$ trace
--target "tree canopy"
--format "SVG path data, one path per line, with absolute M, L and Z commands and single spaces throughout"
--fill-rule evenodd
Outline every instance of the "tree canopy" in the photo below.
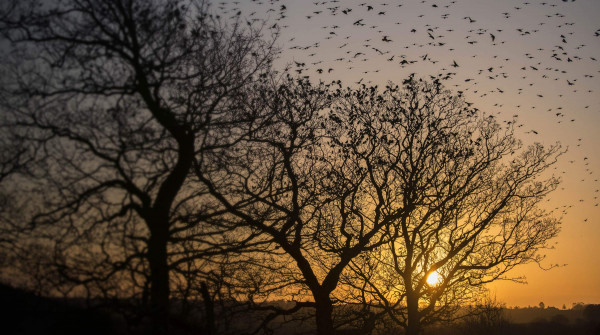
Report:
M 83 285 L 87 295 L 149 300 L 156 333 L 166 332 L 171 291 L 182 289 L 189 294 L 189 283 L 181 277 L 200 268 L 189 265 L 201 262 L 202 249 L 212 249 L 211 239 L 223 239 L 226 231 L 208 232 L 199 226 L 211 216 L 211 205 L 202 201 L 203 187 L 189 178 L 195 160 L 214 148 L 226 146 L 242 135 L 231 130 L 236 122 L 245 122 L 238 106 L 245 98 L 249 85 L 268 73 L 277 50 L 272 46 L 277 31 L 265 29 L 259 22 L 254 26 L 242 26 L 240 22 L 223 22 L 210 14 L 207 3 L 200 1 L 11 1 L 3 4 L 0 22 L 3 44 L 10 45 L 2 65 L 2 125 L 13 143 L 25 143 L 27 149 L 18 162 L 30 161 L 20 172 L 21 182 L 33 196 L 24 212 L 33 215 L 19 218 L 26 240 L 38 237 L 35 248 L 44 247 L 48 260 L 46 268 L 69 280 L 54 283 L 53 289 L 70 290 L 71 284 Z M 192 243 L 195 250 L 192 259 L 188 251 Z M 21 248 L 24 244 L 16 243 L 10 248 Z
M 304 80 L 291 81 L 263 94 L 248 108 L 265 117 L 263 128 L 214 160 L 224 167 L 217 174 L 200 176 L 209 186 L 210 193 L 223 204 L 224 209 L 242 221 L 233 220 L 235 225 L 245 225 L 261 232 L 275 245 L 269 257 L 282 263 L 276 268 L 270 258 L 265 273 L 280 272 L 274 286 L 282 292 L 302 292 L 313 300 L 319 332 L 325 334 L 345 325 L 345 321 L 333 325 L 333 302 L 363 305 L 361 325 L 373 327 L 373 318 L 389 317 L 412 334 L 428 323 L 453 317 L 458 307 L 471 301 L 483 284 L 501 278 L 518 264 L 541 261 L 540 250 L 549 247 L 548 241 L 558 233 L 560 221 L 539 209 L 540 201 L 557 186 L 557 178 L 544 179 L 543 174 L 561 152 L 557 145 L 546 148 L 539 144 L 525 147 L 515 138 L 512 127 L 503 127 L 492 117 L 470 107 L 463 99 L 444 89 L 439 81 L 428 82 L 409 78 L 400 86 L 390 83 L 382 92 L 376 87 L 342 88 L 335 84 L 314 87 Z M 434 285 L 426 280 L 433 272 L 440 278 Z M 318 323 L 325 314 L 327 322 Z

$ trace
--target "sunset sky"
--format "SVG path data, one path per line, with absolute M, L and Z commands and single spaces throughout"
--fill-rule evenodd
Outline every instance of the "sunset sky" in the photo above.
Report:
M 420 78 L 450 75 L 451 79 L 443 81 L 448 89 L 464 92 L 464 96 L 478 108 L 506 122 L 517 116 L 517 135 L 525 144 L 539 142 L 550 145 L 558 141 L 567 150 L 551 172 L 562 178 L 562 184 L 547 202 L 547 209 L 562 217 L 563 227 L 553 250 L 548 250 L 543 266 L 548 267 L 558 263 L 558 268 L 546 271 L 533 264 L 517 268 L 511 275 L 527 277 L 527 285 L 499 281 L 489 287 L 500 301 L 512 306 L 536 305 L 542 300 L 547 306 L 570 307 L 573 302 L 600 303 L 600 184 L 599 180 L 600 168 L 600 77 L 600 0 L 533 0 L 527 1 L 505 0 L 393 0 L 367 1 L 363 0 L 315 1 L 304 0 L 258 1 L 223 1 L 214 5 L 226 17 L 233 17 L 241 9 L 243 19 L 266 18 L 282 30 L 277 43 L 283 52 L 276 66 L 317 81 L 341 80 L 345 86 L 355 86 L 359 83 L 384 85 L 388 81 L 399 83 L 411 73 Z

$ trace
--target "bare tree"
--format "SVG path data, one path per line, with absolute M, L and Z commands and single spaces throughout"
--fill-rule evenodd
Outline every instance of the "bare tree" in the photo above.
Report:
M 276 51 L 272 45 L 276 32 L 260 26 L 242 26 L 238 21 L 225 25 L 209 13 L 208 5 L 201 1 L 70 0 L 49 2 L 32 0 L 3 2 L 0 24 L 4 45 L 10 45 L 9 57 L 3 60 L 2 127 L 24 142 L 34 155 L 22 173 L 21 185 L 31 191 L 27 211 L 34 214 L 23 218 L 22 232 L 27 240 L 37 239 L 48 255 L 55 270 L 90 296 L 140 297 L 149 301 L 157 334 L 167 332 L 167 317 L 173 279 L 199 274 L 203 269 L 185 267 L 201 258 L 202 250 L 210 254 L 223 249 L 216 246 L 220 239 L 227 239 L 227 232 L 215 224 L 213 231 L 203 228 L 202 223 L 215 217 L 214 206 L 203 200 L 204 188 L 189 177 L 193 162 L 208 151 L 233 144 L 243 134 L 234 130 L 234 123 L 246 121 L 247 115 L 238 113 L 250 84 L 266 74 Z M 192 257 L 179 241 L 194 245 L 196 252 Z
M 560 221 L 541 209 L 542 200 L 557 187 L 558 180 L 544 174 L 560 154 L 560 147 L 555 145 L 545 149 L 540 143 L 524 148 L 514 135 L 511 121 L 507 127 L 500 126 L 493 116 L 485 115 L 442 87 L 439 81 L 428 82 L 411 79 L 405 81 L 403 87 L 391 84 L 381 93 L 374 87 L 361 89 L 343 101 L 338 137 L 343 148 L 362 160 L 369 177 L 366 181 L 374 203 L 352 210 L 360 213 L 364 221 L 375 221 L 379 217 L 391 217 L 386 224 L 387 243 L 351 262 L 342 282 L 353 288 L 352 301 L 359 301 L 373 308 L 386 310 L 388 318 L 404 328 L 407 334 L 417 334 L 425 325 L 454 318 L 459 307 L 473 301 L 482 291 L 484 285 L 498 279 L 520 279 L 507 277 L 507 273 L 519 264 L 542 261 L 540 250 L 549 247 L 548 241 L 559 233 Z
M 485 284 L 500 278 L 519 264 L 542 261 L 539 253 L 558 232 L 560 223 L 538 207 L 543 198 L 557 186 L 557 179 L 539 179 L 560 153 L 558 145 L 545 150 L 539 143 L 525 149 L 515 138 L 511 127 L 502 128 L 494 119 L 471 108 L 461 97 L 444 90 L 440 82 L 414 81 L 411 76 L 402 87 L 391 84 L 381 93 L 376 86 L 348 89 L 327 85 L 314 86 L 303 80 L 282 83 L 251 101 L 247 108 L 254 111 L 263 125 L 232 150 L 220 153 L 211 161 L 224 169 L 199 169 L 198 176 L 229 213 L 237 226 L 261 232 L 274 245 L 259 257 L 256 265 L 272 277 L 275 271 L 279 280 L 261 280 L 260 270 L 254 276 L 258 292 L 296 298 L 297 303 L 289 310 L 268 307 L 281 316 L 307 306 L 314 309 L 317 333 L 330 334 L 347 326 L 361 327 L 366 334 L 384 317 L 405 328 L 408 334 L 416 334 L 427 324 L 454 318 L 461 304 L 472 302 Z M 356 313 L 343 316 L 338 313 L 345 306 Z
M 321 334 L 333 334 L 336 328 L 360 327 L 367 334 L 374 326 L 375 314 L 362 311 L 341 315 L 342 308 L 334 309 L 334 305 L 346 294 L 344 289 L 337 290 L 342 274 L 353 260 L 389 242 L 387 230 L 399 214 L 393 213 L 368 218 L 364 211 L 380 208 L 384 205 L 379 198 L 373 197 L 369 186 L 372 176 L 358 153 L 348 149 L 341 141 L 348 139 L 338 132 L 353 123 L 343 123 L 337 111 L 332 109 L 343 94 L 353 95 L 360 92 L 342 90 L 338 83 L 327 85 L 311 85 L 308 81 L 291 79 L 260 90 L 261 94 L 249 101 L 247 108 L 255 113 L 262 124 L 256 131 L 248 130 L 252 135 L 231 150 L 220 152 L 209 162 L 220 165 L 221 169 L 199 169 L 198 177 L 205 182 L 210 192 L 232 216 L 232 224 L 260 232 L 273 246 L 255 257 L 261 257 L 255 266 L 264 269 L 263 273 L 277 273 L 278 281 L 262 281 L 263 286 L 258 285 L 264 296 L 277 296 L 296 300 L 295 304 L 287 310 L 270 307 L 274 315 L 285 315 L 306 308 L 313 308 L 317 332 Z

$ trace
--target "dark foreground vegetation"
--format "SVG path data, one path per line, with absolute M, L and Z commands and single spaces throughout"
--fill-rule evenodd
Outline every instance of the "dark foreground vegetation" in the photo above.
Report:
M 107 314 L 80 306 L 73 301 L 66 302 L 65 300 L 40 297 L 32 293 L 5 285 L 0 285 L 0 319 L 1 325 L 0 332 L 5 334 L 110 334 L 114 330 L 112 321 Z
M 135 310 L 119 309 L 115 308 L 117 302 L 94 302 L 95 308 L 88 308 L 90 302 L 74 299 L 43 298 L 29 292 L 1 284 L 0 289 L 0 320 L 3 334 L 41 334 L 90 334 L 94 335 L 113 334 L 145 334 L 151 331 L 151 321 L 148 317 L 140 316 Z M 600 305 L 575 305 L 570 309 L 544 308 L 519 308 L 505 309 L 492 304 L 478 306 L 479 313 L 448 323 L 432 325 L 424 330 L 423 335 L 454 335 L 505 334 L 510 335 L 543 334 L 557 335 L 562 334 L 591 335 L 600 334 Z M 180 311 L 171 315 L 172 334 L 207 334 L 200 311 L 203 305 L 200 301 L 196 313 L 189 313 L 186 317 Z M 305 318 L 289 318 L 279 317 L 274 321 L 273 334 L 312 334 L 316 332 L 310 319 L 310 313 L 305 313 Z M 232 334 L 242 334 L 258 325 L 268 312 L 255 316 L 250 310 L 239 314 L 223 333 Z M 382 324 L 368 334 L 383 335 L 406 334 L 401 328 Z M 359 334 L 352 331 L 346 331 L 338 330 L 338 334 Z M 126 306 L 127 302 L 121 302 L 119 306 Z M 278 306 L 291 303 L 279 302 Z

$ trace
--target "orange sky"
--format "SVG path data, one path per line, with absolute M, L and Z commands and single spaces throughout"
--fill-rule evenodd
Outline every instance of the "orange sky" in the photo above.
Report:
M 548 251 L 545 265 L 560 264 L 558 268 L 546 271 L 533 264 L 518 268 L 511 274 L 527 276 L 527 285 L 504 282 L 495 283 L 489 287 L 499 300 L 511 306 L 537 305 L 541 301 L 550 306 L 571 306 L 572 302 L 600 303 L 600 184 L 599 180 L 600 166 L 600 91 L 600 56 L 600 0 L 557 1 L 473 0 L 388 0 L 370 1 L 362 0 L 316 1 L 282 0 L 271 3 L 267 0 L 238 3 L 227 1 L 224 11 L 239 6 L 251 17 L 268 17 L 282 28 L 279 43 L 283 55 L 277 66 L 288 65 L 314 80 L 342 80 L 346 86 L 361 83 L 384 84 L 389 80 L 399 82 L 411 73 L 424 77 L 452 72 L 457 73 L 445 84 L 449 89 L 463 91 L 468 100 L 480 109 L 496 115 L 502 120 L 509 120 L 516 114 L 521 125 L 517 134 L 526 144 L 535 141 L 548 144 L 559 142 L 568 150 L 552 172 L 563 179 L 561 187 L 548 201 L 547 208 L 563 218 L 563 227 L 554 249 Z M 277 21 L 282 4 L 286 7 L 284 19 Z M 297 67 L 295 61 L 306 65 Z

